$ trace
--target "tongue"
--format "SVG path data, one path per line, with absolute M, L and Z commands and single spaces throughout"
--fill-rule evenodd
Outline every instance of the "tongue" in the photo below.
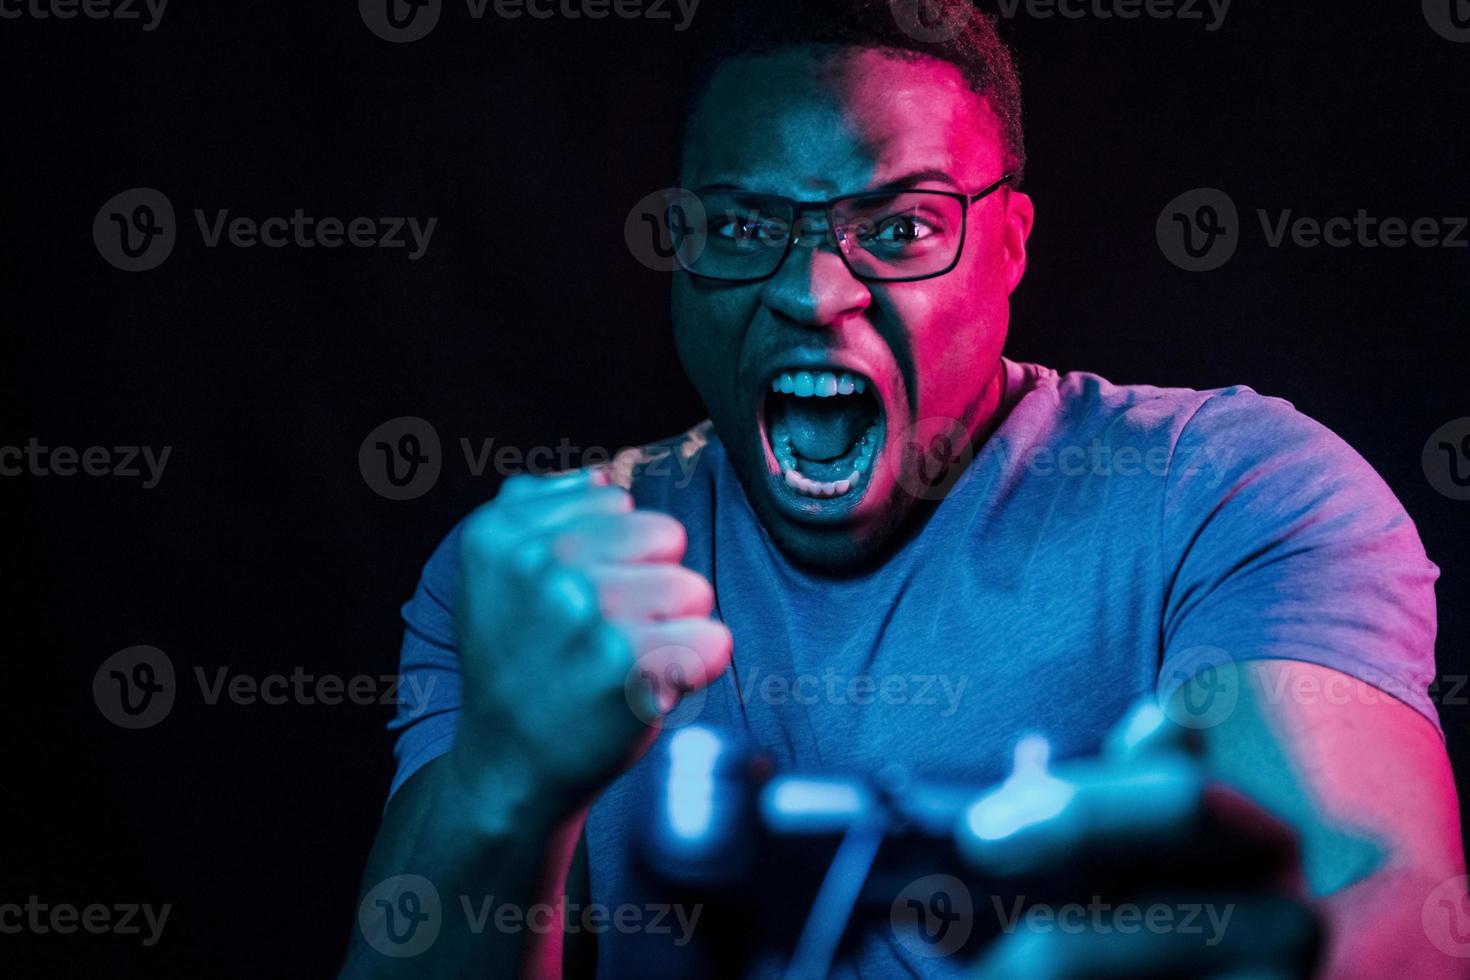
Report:
M 824 461 L 835 459 L 847 452 L 862 435 L 870 421 L 869 413 L 858 398 L 843 397 L 822 399 L 786 399 L 784 421 L 791 438 L 792 448 L 796 454 L 807 460 Z

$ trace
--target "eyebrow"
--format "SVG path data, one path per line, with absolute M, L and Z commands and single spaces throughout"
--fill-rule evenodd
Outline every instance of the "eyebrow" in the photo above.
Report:
M 959 184 L 944 170 L 933 168 L 928 168 L 908 173 L 873 189 L 877 191 L 905 189 L 921 183 L 931 182 L 947 184 L 955 189 L 959 189 Z
M 960 185 L 943 169 L 926 168 L 920 170 L 912 171 L 878 186 L 853 193 L 870 193 L 910 189 L 921 183 L 943 183 L 958 190 Z M 760 192 L 750 191 L 742 185 L 726 182 L 698 186 L 695 192 L 728 191 L 738 191 L 755 194 Z

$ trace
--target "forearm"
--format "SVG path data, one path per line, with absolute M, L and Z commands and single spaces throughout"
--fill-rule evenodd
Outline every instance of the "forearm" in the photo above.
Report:
M 1318 904 L 1326 925 L 1326 943 L 1318 975 L 1335 980 L 1353 980 L 1395 976 L 1431 979 L 1464 977 L 1465 960 L 1448 955 L 1434 944 L 1428 930 L 1438 927 L 1448 930 L 1454 921 L 1446 917 L 1456 911 L 1430 908 L 1426 917 L 1425 904 L 1442 879 L 1415 871 L 1387 868 L 1324 899 Z
M 431 978 L 513 976 L 519 972 L 535 937 L 527 928 L 497 928 L 494 910 L 484 906 L 493 897 L 495 908 L 512 907 L 523 912 L 562 887 L 553 865 L 563 864 L 552 845 L 560 836 L 556 816 L 546 811 L 521 780 L 486 778 L 482 787 L 469 786 L 457 773 L 452 755 L 431 762 L 395 795 L 373 848 L 364 878 L 343 978 Z M 400 875 L 416 875 L 430 882 L 438 898 L 438 936 L 421 951 L 412 939 L 394 947 L 389 936 L 363 934 L 362 903 L 379 884 Z M 380 926 L 389 909 L 377 906 L 377 896 L 367 914 L 368 921 Z M 413 955 L 386 956 L 383 950 L 413 951 Z M 401 937 L 408 929 L 400 915 L 396 932 Z M 431 930 L 435 923 L 425 920 L 420 926 Z

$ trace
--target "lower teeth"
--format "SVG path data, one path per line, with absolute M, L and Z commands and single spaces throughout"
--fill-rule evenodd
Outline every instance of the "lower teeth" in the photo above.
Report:
M 828 482 L 810 480 L 801 474 L 794 468 L 787 469 L 783 468 L 785 482 L 794 489 L 809 496 L 823 498 L 829 498 L 845 495 L 858 485 L 862 475 L 856 468 L 849 477 L 841 480 Z
M 797 460 L 792 448 L 789 434 L 779 430 L 772 433 L 772 448 L 786 484 L 798 492 L 814 498 L 831 498 L 843 496 L 858 487 L 866 470 L 870 467 L 876 444 L 873 434 L 876 429 L 876 425 L 868 430 L 858 443 L 858 452 L 849 476 L 833 481 L 814 480 L 799 471 Z

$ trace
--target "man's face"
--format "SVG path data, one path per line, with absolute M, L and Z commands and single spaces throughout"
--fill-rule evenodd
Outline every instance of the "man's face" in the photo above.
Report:
M 1028 197 L 1007 187 L 969 206 L 964 246 L 954 269 L 941 277 L 912 282 L 864 282 L 848 271 L 820 212 L 802 216 L 810 229 L 773 278 L 756 283 L 725 283 L 677 273 L 671 300 L 677 348 L 759 517 L 782 549 L 797 561 L 828 571 L 854 567 L 880 556 L 932 492 L 935 469 L 981 436 L 1000 402 L 1000 358 L 1008 326 L 1009 295 L 1023 275 L 1032 211 Z M 902 60 L 873 48 L 795 49 L 723 63 L 690 124 L 680 185 L 697 193 L 719 185 L 807 202 L 900 185 L 972 195 L 1005 174 L 999 122 L 986 101 L 971 90 L 957 67 L 939 59 Z M 912 224 L 896 230 L 912 237 Z

